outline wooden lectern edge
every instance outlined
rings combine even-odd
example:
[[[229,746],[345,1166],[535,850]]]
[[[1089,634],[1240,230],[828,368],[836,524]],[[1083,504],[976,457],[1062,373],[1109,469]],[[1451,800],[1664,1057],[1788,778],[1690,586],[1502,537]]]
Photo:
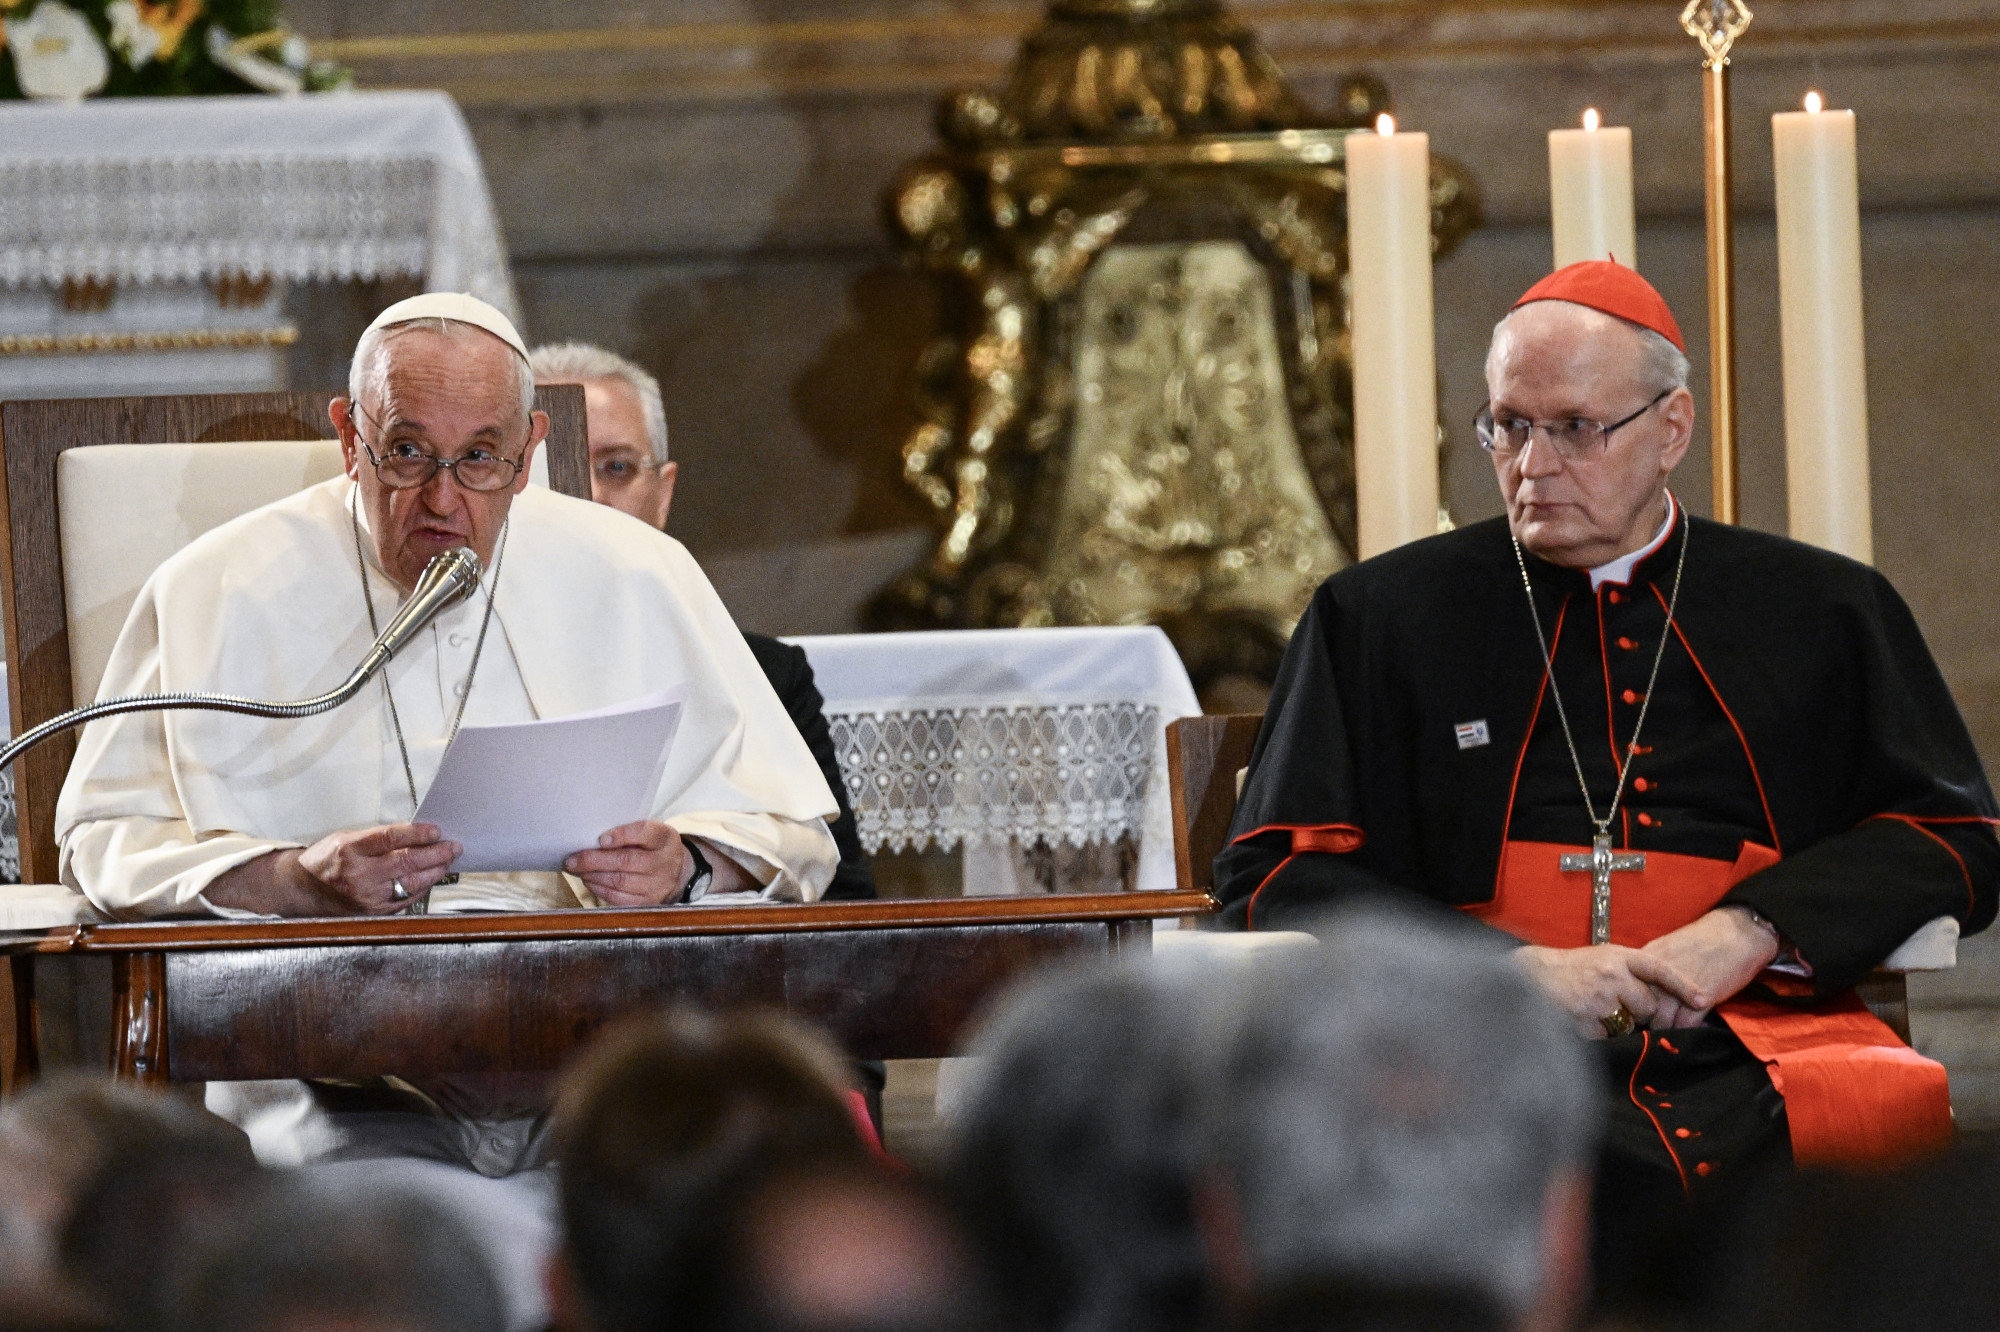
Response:
[[[1210,915],[1220,906],[1208,892],[1167,890],[1028,898],[1000,897],[703,907],[695,906],[375,917],[306,918],[246,921],[190,920],[69,925],[46,930],[0,933],[0,953],[131,953],[256,948],[560,939],[567,940],[951,927],[968,925],[1130,921]]]

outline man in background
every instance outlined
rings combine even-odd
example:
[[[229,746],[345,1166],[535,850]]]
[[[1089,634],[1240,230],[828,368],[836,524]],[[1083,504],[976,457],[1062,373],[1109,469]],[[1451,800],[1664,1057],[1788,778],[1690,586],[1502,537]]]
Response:
[[[588,343],[572,342],[539,346],[529,356],[537,385],[578,383],[585,392],[593,500],[628,514],[655,529],[665,529],[675,490],[678,464],[670,460],[668,429],[658,379],[624,357]],[[831,826],[840,854],[839,867],[820,900],[869,899],[877,895],[872,871],[863,849],[809,662],[803,650],[766,636],[745,632],[747,644],[814,755],[839,805],[839,819]]]

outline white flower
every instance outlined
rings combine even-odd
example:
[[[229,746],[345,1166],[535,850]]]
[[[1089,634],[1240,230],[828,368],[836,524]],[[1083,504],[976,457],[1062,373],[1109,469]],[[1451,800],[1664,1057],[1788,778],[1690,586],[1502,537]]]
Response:
[[[94,30],[81,14],[56,0],[43,0],[26,20],[3,20],[8,47],[12,51],[19,85],[28,97],[76,102],[101,89],[109,78],[110,59]]]
[[[247,49],[218,24],[211,24],[207,31],[208,54],[213,61],[262,91],[279,94],[298,94],[303,90],[304,82],[302,76],[281,64],[263,58],[252,49]]]
[[[285,66],[295,71],[304,71],[310,63],[310,49],[305,40],[296,34],[290,34],[279,48],[279,58]]]
[[[128,65],[136,70],[150,62],[158,52],[163,40],[161,34],[143,20],[134,0],[114,0],[105,10],[111,24],[110,46],[124,57]]]

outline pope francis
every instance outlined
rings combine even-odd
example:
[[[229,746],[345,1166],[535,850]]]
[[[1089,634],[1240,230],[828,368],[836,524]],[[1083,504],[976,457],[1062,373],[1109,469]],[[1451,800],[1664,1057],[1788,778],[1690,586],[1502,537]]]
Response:
[[[277,721],[206,712],[143,713],[98,721],[85,730],[56,813],[63,879],[113,917],[382,914],[412,909],[459,910],[652,905],[738,894],[811,901],[830,879],[838,856],[824,820],[837,808],[819,770],[704,576],[678,542],[617,511],[527,485],[530,459],[546,433],[521,338],[500,311],[466,296],[424,295],[389,307],[358,342],[346,397],[331,402],[346,473],[206,533],[158,568],[142,589],[113,651],[99,696],[201,689],[276,700],[311,696],[342,680],[438,553],[470,545],[484,569],[479,592],[439,615],[354,702],[314,719]],[[608,830],[555,873],[453,876],[460,848],[412,817],[458,727],[559,718],[678,687],[688,691],[681,724],[650,818]]]

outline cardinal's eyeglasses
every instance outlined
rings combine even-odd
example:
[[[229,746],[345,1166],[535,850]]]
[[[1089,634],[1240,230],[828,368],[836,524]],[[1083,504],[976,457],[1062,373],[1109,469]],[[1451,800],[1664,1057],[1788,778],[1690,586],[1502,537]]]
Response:
[[[385,445],[384,455],[378,456],[357,429],[356,436],[384,485],[391,489],[406,490],[423,488],[441,470],[449,471],[459,486],[472,492],[495,492],[510,486],[522,468],[520,462],[478,445],[455,459],[445,459],[424,450],[412,441],[400,440]],[[368,412],[357,403],[356,408],[380,433],[380,426]]]
[[[1612,433],[1634,422],[1676,390],[1670,386],[1628,416],[1609,424],[1586,418],[1569,418],[1548,422],[1536,422],[1518,418],[1495,421],[1490,403],[1477,414],[1474,423],[1480,444],[1488,452],[1505,458],[1526,449],[1537,430],[1543,433],[1558,456],[1567,461],[1584,461],[1600,455]]]

